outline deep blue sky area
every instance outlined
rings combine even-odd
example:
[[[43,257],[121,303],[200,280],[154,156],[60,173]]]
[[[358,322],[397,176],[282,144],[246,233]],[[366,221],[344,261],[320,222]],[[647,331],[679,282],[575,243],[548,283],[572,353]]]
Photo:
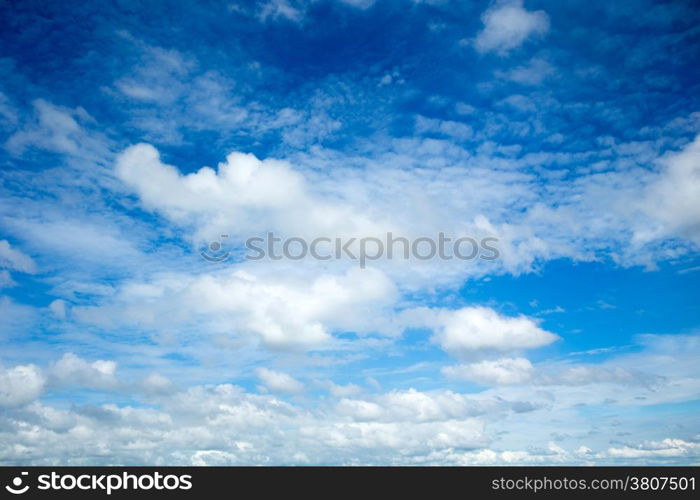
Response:
[[[235,79],[234,93],[242,99],[252,99],[271,106],[294,106],[322,87],[339,100],[335,110],[345,118],[343,129],[326,140],[342,148],[381,130],[402,135],[412,130],[412,115],[418,113],[438,119],[455,119],[459,115],[445,103],[453,100],[466,102],[480,110],[491,111],[514,90],[508,82],[493,80],[493,72],[534,53],[556,65],[557,73],[544,89],[534,89],[533,97],[541,102],[555,98],[561,106],[538,105],[537,120],[567,136],[565,142],[554,145],[536,137],[525,144],[506,132],[496,135],[504,144],[516,144],[533,151],[578,151],[590,147],[592,138],[607,134],[625,141],[640,138],[640,129],[665,123],[698,107],[700,21],[695,2],[617,2],[613,3],[563,2],[546,10],[552,24],[547,36],[549,43],[536,49],[527,45],[511,51],[506,57],[467,50],[460,42],[479,30],[482,4],[457,2],[449,7],[382,1],[367,9],[350,9],[338,2],[312,2],[301,23],[283,17],[271,23],[251,22],[248,3],[150,2],[139,4],[112,2],[7,2],[2,14],[3,87],[24,105],[46,94],[59,97],[64,106],[85,108],[96,120],[114,125],[107,133],[116,141],[127,143],[139,140],[139,131],[116,125],[128,121],[128,105],[108,92],[113,81],[129,69],[143,64],[144,44],[187,53],[199,72],[214,71]],[[232,148],[246,147],[266,156],[279,146],[273,137],[240,137],[228,130],[184,131],[185,144],[172,154],[185,159],[185,168],[196,169],[202,166],[193,158],[205,158],[212,165]],[[408,85],[392,92],[376,88],[377,79],[398,70]],[[531,112],[525,111],[520,118],[526,122]],[[259,64],[261,69],[251,68],[251,62]],[[531,9],[542,8],[534,1]]]

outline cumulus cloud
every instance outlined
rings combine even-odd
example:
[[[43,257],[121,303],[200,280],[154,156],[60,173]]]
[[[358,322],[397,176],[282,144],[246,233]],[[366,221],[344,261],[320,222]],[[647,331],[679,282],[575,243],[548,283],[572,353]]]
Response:
[[[427,457],[436,450],[468,450],[482,447],[488,443],[483,422],[473,418],[423,421],[407,417],[400,421],[356,421],[319,411],[308,411],[269,395],[254,395],[230,384],[208,387],[197,387],[160,399],[163,406],[160,410],[105,404],[98,407],[77,405],[64,411],[35,403],[10,419],[8,415],[0,416],[1,427],[0,462],[29,463],[115,463],[166,462],[170,464],[289,464],[303,462],[318,463],[411,463],[418,457]],[[21,430],[25,419],[36,422],[31,433]]]
[[[44,389],[45,379],[39,368],[33,365],[21,365],[8,369],[0,369],[0,408],[11,408],[24,405],[33,401],[41,395]]]
[[[88,387],[104,389],[116,387],[117,381],[115,374],[118,365],[113,361],[98,360],[93,362],[89,362],[71,353],[67,353],[54,364],[51,367],[48,372],[49,380],[53,383],[59,385],[74,385],[82,387]]]
[[[304,384],[285,373],[269,369],[264,367],[260,367],[255,371],[263,384],[271,391],[290,394],[296,394],[302,392],[304,389]]]
[[[675,234],[685,237],[700,245],[700,179],[700,134],[681,151],[669,155],[661,160],[663,169],[658,179],[650,185],[649,189],[640,206],[657,224],[650,227],[638,229],[636,237],[642,241]]]
[[[166,377],[156,373],[151,373],[141,381],[140,385],[142,390],[151,395],[159,395],[168,394],[174,391],[175,387],[172,381]]]
[[[497,2],[482,14],[482,20],[484,27],[478,34],[474,43],[476,49],[480,52],[495,52],[501,55],[505,55],[511,50],[520,46],[530,37],[545,34],[549,28],[549,16],[543,11],[529,11],[524,8],[522,0],[507,0]]]
[[[217,235],[225,232],[247,237],[260,232],[260,227],[290,235],[373,235],[379,233],[375,224],[363,214],[364,210],[353,210],[352,206],[329,202],[311,193],[306,179],[287,162],[278,160],[259,160],[253,154],[233,153],[227,156],[227,162],[219,164],[217,171],[205,166],[195,173],[183,175],[173,166],[163,164],[156,149],[145,143],[128,148],[120,155],[116,164],[116,173],[120,179],[135,190],[146,207],[156,209],[175,221],[190,225],[199,224],[199,234]]]
[[[381,327],[381,318],[395,301],[396,291],[392,282],[381,271],[352,269],[341,275],[321,274],[310,280],[308,276],[292,275],[280,276],[276,273],[254,273],[234,268],[233,270],[213,275],[205,274],[197,276],[167,274],[147,283],[132,283],[123,287],[115,297],[111,297],[100,306],[76,306],[71,313],[80,321],[92,324],[116,326],[131,325],[168,331],[176,331],[196,325],[202,333],[221,333],[240,338],[254,337],[271,349],[306,349],[318,347],[331,341],[333,330],[352,330],[359,333],[369,333]]]
[[[159,394],[160,410],[106,404],[99,406],[75,406],[68,410],[60,410],[38,404],[31,405],[10,420],[0,415],[1,432],[15,432],[12,442],[22,446],[10,448],[4,438],[0,447],[0,461],[12,460],[27,463],[44,463],[61,457],[62,463],[82,464],[89,460],[113,460],[116,455],[125,463],[144,460],[183,464],[310,463],[382,463],[399,453],[410,463],[412,455],[426,455],[440,449],[473,449],[487,445],[484,423],[472,417],[474,412],[465,396],[450,393],[427,395],[414,390],[390,394],[378,400],[380,415],[374,420],[339,409],[338,415],[317,409],[311,411],[285,402],[273,396],[251,394],[238,387],[224,384],[206,387],[198,386],[168,395]],[[301,390],[288,375],[261,368],[257,373],[280,392]],[[31,419],[38,423],[32,433],[18,431],[22,426],[17,419]],[[87,458],[86,449],[100,450]]]
[[[435,309],[418,309],[405,312],[404,319],[410,324],[427,326],[435,330],[433,339],[447,352],[457,357],[470,357],[479,352],[506,352],[537,348],[554,342],[558,337],[552,333],[541,329],[534,320],[524,316],[512,317],[503,316],[488,307],[466,307],[455,310]]]
[[[205,167],[193,174],[183,175],[173,166],[161,163],[159,154],[155,148],[146,144],[140,144],[129,148],[120,155],[116,165],[116,173],[126,184],[135,188],[146,206],[160,209],[175,219],[181,219],[191,213],[212,212],[249,205],[259,208],[288,208],[305,201],[304,182],[300,174],[292,170],[286,162],[276,161],[262,162],[251,154],[233,153],[227,157],[227,162],[219,165],[218,173],[211,168]]]
[[[606,407],[634,407],[665,402],[693,401],[697,396],[696,360],[698,347],[697,337],[644,337],[641,351],[618,356],[597,367],[604,373],[611,367],[646,366],[650,371],[669,374],[654,387],[632,383],[624,378],[598,379],[590,387],[577,385],[581,379],[558,383],[512,385],[514,374],[529,372],[525,361],[507,357],[490,363],[473,363],[469,374],[508,383],[501,387],[468,394],[445,390],[418,390],[414,388],[364,394],[341,391],[323,403],[309,406],[305,399],[284,400],[274,394],[299,394],[304,385],[287,373],[261,367],[256,373],[268,388],[260,395],[228,383],[179,387],[160,375],[139,382],[140,405],[89,402],[62,409],[36,401],[44,393],[65,388],[57,383],[56,365],[71,383],[87,383],[86,377],[99,377],[98,373],[117,375],[114,364],[67,356],[43,370],[26,364],[0,370],[0,462],[31,464],[137,463],[200,464],[288,464],[297,463],[330,464],[510,464],[658,463],[676,459],[691,462],[698,459],[700,451],[693,427],[677,426],[678,435],[667,437],[667,427],[655,426],[644,441],[625,439],[610,447],[610,438],[629,422],[627,412],[616,412],[611,416],[602,415],[592,426],[585,414],[607,400]],[[118,378],[118,384],[102,386],[104,391],[120,391],[128,382]],[[571,429],[578,429],[581,436],[569,436]],[[544,444],[533,448],[532,441]]]
[[[412,388],[407,390],[396,390],[364,398],[342,398],[335,407],[338,414],[358,422],[374,421],[379,422],[434,422],[453,419],[458,420],[476,417],[496,411],[510,409],[514,403],[506,401],[489,400],[465,394],[461,394],[450,391],[437,391],[423,392]]]

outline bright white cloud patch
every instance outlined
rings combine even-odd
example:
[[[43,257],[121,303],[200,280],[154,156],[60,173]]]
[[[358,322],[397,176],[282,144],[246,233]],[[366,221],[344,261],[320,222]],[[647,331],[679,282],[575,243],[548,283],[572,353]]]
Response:
[[[267,388],[273,392],[277,392],[290,394],[294,394],[302,392],[304,388],[304,384],[285,373],[261,367],[256,370],[256,372],[261,381]]]
[[[331,202],[313,194],[305,178],[287,162],[276,160],[261,161],[251,154],[233,153],[227,156],[227,162],[219,164],[217,171],[206,166],[194,173],[183,175],[175,167],[161,163],[157,150],[150,145],[140,144],[129,148],[120,155],[116,165],[116,173],[127,185],[135,189],[146,207],[156,209],[175,221],[184,224],[199,224],[197,234],[215,236],[225,232],[244,237],[259,233],[261,227],[289,235],[338,236],[352,234],[374,235],[380,231],[357,207]]]
[[[524,317],[505,317],[500,315],[493,310],[481,307],[472,307],[438,314],[438,332],[435,338],[443,348],[448,352],[458,356],[467,354],[473,351],[484,350],[509,351],[523,349],[530,349],[549,344],[557,339],[555,335],[542,329],[531,319]]]
[[[408,324],[431,327],[435,332],[433,339],[447,352],[457,357],[473,357],[475,353],[494,351],[499,352],[509,352],[540,347],[555,342],[557,336],[541,328],[531,319],[523,316],[517,317],[509,317],[501,315],[492,309],[484,307],[466,307],[455,310],[443,310],[419,309],[406,312],[404,316]]]
[[[650,186],[647,196],[643,200],[642,210],[646,211],[652,219],[656,220],[659,224],[653,227],[639,229],[637,237],[642,240],[673,234],[682,235],[700,245],[700,135],[680,152],[671,154],[661,161],[663,169],[658,180]]]
[[[336,329],[353,330],[360,333],[374,331],[382,327],[381,317],[395,300],[396,292],[394,285],[383,273],[375,270],[350,269],[343,275],[322,274],[310,281],[307,277],[293,274],[278,276],[273,272],[256,275],[250,271],[235,269],[214,275],[189,276],[185,275],[164,275],[149,283],[134,283],[125,285],[117,295],[101,306],[75,307],[71,311],[78,320],[91,324],[104,325],[134,325],[166,331],[179,331],[196,325],[198,330],[207,333],[223,333],[235,338],[257,338],[266,346],[273,349],[301,349],[318,347],[331,341],[331,332]]]
[[[45,380],[39,369],[33,365],[22,365],[7,369],[0,368],[0,408],[10,408],[24,405],[33,401],[40,396],[44,388]]]
[[[475,39],[474,45],[479,52],[495,52],[503,56],[509,51],[522,45],[529,37],[546,33],[549,28],[549,16],[542,10],[532,12],[525,9],[522,0],[506,0],[497,2],[482,14],[482,19],[484,26]]]

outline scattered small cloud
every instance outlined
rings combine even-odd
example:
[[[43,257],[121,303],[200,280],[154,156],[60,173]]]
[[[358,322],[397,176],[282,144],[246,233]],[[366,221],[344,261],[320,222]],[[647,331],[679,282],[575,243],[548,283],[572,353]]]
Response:
[[[550,23],[548,15],[543,10],[531,11],[526,10],[523,5],[523,0],[507,0],[496,2],[482,14],[483,29],[477,35],[473,46],[481,53],[494,52],[500,55],[505,55],[510,51],[520,46],[530,37],[544,35],[548,31]]]

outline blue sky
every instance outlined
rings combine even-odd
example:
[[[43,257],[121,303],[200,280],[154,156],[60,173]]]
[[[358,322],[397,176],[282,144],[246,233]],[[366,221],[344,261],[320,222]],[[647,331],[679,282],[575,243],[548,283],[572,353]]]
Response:
[[[618,2],[302,0],[271,0],[256,2],[121,2],[3,3],[0,12],[0,464],[697,464],[700,457],[699,401],[700,311],[700,12],[692,2]],[[500,257],[494,261],[376,259],[363,269],[353,259],[246,260],[245,240],[272,232],[284,238],[437,237],[497,237]],[[221,241],[228,260],[211,263],[200,256],[211,241]]]

